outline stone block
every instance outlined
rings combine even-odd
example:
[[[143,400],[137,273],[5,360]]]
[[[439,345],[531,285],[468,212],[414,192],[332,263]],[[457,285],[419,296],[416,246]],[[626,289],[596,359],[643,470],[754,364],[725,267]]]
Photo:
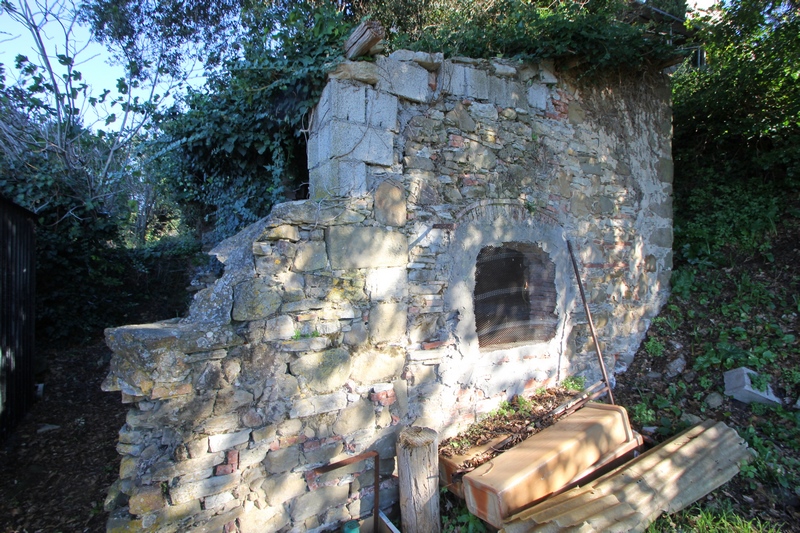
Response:
[[[218,392],[214,408],[215,414],[231,413],[240,407],[251,404],[254,400],[254,396],[251,392],[234,387],[229,387]],[[234,427],[229,429],[236,429]]]
[[[198,472],[208,472],[215,466],[224,462],[224,453],[204,453],[198,457],[179,462],[163,461],[155,463],[148,468],[143,478],[154,482],[171,481],[173,478],[186,476]]]
[[[247,512],[239,517],[239,529],[240,533],[261,533],[281,530],[289,524],[291,517],[283,507],[268,507],[264,509],[254,509]]]
[[[291,470],[300,464],[300,459],[301,453],[298,446],[293,446],[277,450],[269,451],[266,456],[263,463],[266,470],[269,474],[279,474],[287,472]]]
[[[228,525],[239,518],[244,512],[243,507],[236,507],[232,509],[216,515],[190,529],[185,530],[181,533],[219,533],[221,530],[224,533],[232,533],[236,528],[230,529]]]
[[[269,504],[273,506],[278,506],[305,493],[307,489],[305,478],[302,473],[288,473],[268,476],[261,485],[262,490],[266,493],[266,499]]]
[[[403,267],[389,267],[391,268],[370,269],[366,275],[366,284],[365,289],[370,298],[373,302],[394,299],[402,299],[408,295],[407,269]]]
[[[326,248],[324,241],[312,241],[299,244],[298,245],[293,264],[293,270],[297,272],[309,272],[326,268],[328,260]]]
[[[315,110],[312,128],[317,129],[335,119],[361,124],[366,124],[366,86],[333,79],[325,87]]]
[[[297,499],[292,507],[292,521],[298,522],[317,515],[328,509],[344,505],[347,501],[349,493],[349,485],[340,485],[342,486],[322,487],[312,492],[308,492]]]
[[[528,107],[527,92],[524,86],[520,83],[516,81],[492,76],[489,79],[490,93],[492,96],[492,101],[497,105],[507,108],[520,108],[525,109]]]
[[[539,78],[542,83],[549,84],[558,84],[558,79],[554,73],[555,71],[554,66],[552,61],[543,61],[539,66]]]
[[[494,103],[482,103],[474,102],[468,108],[471,116],[479,121],[496,121],[498,118],[498,112]]]
[[[407,319],[407,304],[403,303],[390,303],[384,302],[375,304],[370,311],[369,326],[370,336],[371,342],[375,344],[387,342],[390,343],[397,343],[403,341],[406,335]]]
[[[452,110],[445,115],[445,123],[451,123],[464,132],[475,132],[476,124],[474,120],[470,115],[463,103],[458,102]],[[428,170],[434,170],[432,168]]]
[[[433,72],[439,70],[444,59],[443,53],[440,52],[436,53],[418,51],[413,54],[412,60],[427,70]]]
[[[189,383],[159,383],[154,386],[150,394],[150,399],[157,399],[168,398],[190,394],[193,389],[192,385]]]
[[[339,417],[333,425],[333,430],[336,435],[346,436],[357,431],[366,429],[370,430],[374,430],[375,422],[375,413],[373,405],[369,402],[365,400],[359,400],[354,405],[342,410],[339,414]]]
[[[316,465],[326,464],[343,452],[343,446],[342,442],[334,442],[315,448],[308,448],[304,450],[305,464]]]
[[[541,112],[546,110],[550,94],[549,90],[545,85],[535,84],[529,87],[527,93],[527,101],[531,108]]]
[[[740,367],[724,373],[725,394],[745,403],[753,403],[753,402],[780,406],[782,403],[775,395],[770,385],[768,385],[765,391],[757,390],[753,385],[750,377],[759,373],[745,367]]]
[[[132,517],[127,508],[120,508],[111,513],[106,524],[106,533],[140,533],[143,529],[142,520]]]
[[[333,120],[323,126],[315,135],[317,164],[311,168],[321,165],[325,162],[337,158],[346,160],[361,161],[366,163],[384,166],[392,166],[394,158],[394,134],[390,131],[369,126],[365,124],[357,124],[340,120]]]
[[[401,50],[396,50],[389,54],[389,59],[396,61],[412,61],[414,56],[414,51],[405,49],[399,49]]]
[[[329,78],[345,81],[346,80],[357,81],[371,85],[375,85],[379,80],[377,65],[373,62],[361,61],[344,61],[338,65],[334,71],[329,74]]]
[[[283,302],[292,302],[300,300],[305,297],[304,289],[305,283],[304,276],[296,272],[285,271],[279,273],[275,276],[276,284],[281,294]]]
[[[406,360],[405,351],[399,347],[389,347],[385,349],[365,351],[354,355],[352,367],[356,370],[352,378],[357,382],[363,384],[372,384],[382,382],[388,382],[394,380],[401,374]]]
[[[492,66],[494,70],[494,75],[498,77],[513,77],[517,75],[517,70],[514,66],[501,63],[493,61]]]
[[[226,450],[238,445],[249,442],[251,430],[247,429],[240,432],[217,435],[212,435],[208,437],[210,453]]]
[[[396,96],[382,92],[367,89],[367,123],[372,127],[396,132],[398,128],[397,116],[398,108],[398,100]]]
[[[164,527],[166,531],[172,531],[178,523],[202,512],[201,505],[199,500],[193,500],[177,505],[170,505],[165,507],[153,515],[148,516],[147,521],[149,530],[157,530]],[[152,524],[148,523],[152,520]]]
[[[223,492],[232,490],[238,486],[240,482],[240,476],[236,473],[223,476],[218,476],[190,483],[180,484],[176,487],[171,487],[169,492],[170,500],[175,505]]]
[[[331,266],[335,270],[344,270],[356,268],[371,268],[401,266],[405,266],[408,260],[408,244],[407,237],[401,232],[372,227],[334,226],[326,229],[326,239]]]
[[[582,124],[586,118],[586,113],[585,111],[578,101],[571,101],[568,106],[568,119],[571,124],[576,125]]]
[[[389,93],[408,100],[421,103],[426,103],[432,101],[433,93],[428,84],[428,70],[414,63],[383,57],[378,59],[377,63],[380,80],[376,86],[378,90]]]
[[[347,406],[347,395],[342,392],[338,392],[330,394],[301,399],[294,402],[290,411],[290,418],[300,418],[340,410]]]
[[[257,429],[252,431],[252,437],[254,442],[256,443],[264,441],[265,442],[271,442],[277,438],[277,428],[273,425],[272,425]]]
[[[309,171],[310,198],[314,200],[335,197],[355,197],[367,195],[367,168],[364,161],[337,159],[332,159]]]
[[[351,329],[344,334],[343,342],[347,345],[356,347],[365,345],[368,340],[368,333],[367,326],[362,319],[352,321]]]
[[[239,321],[250,321],[265,318],[275,313],[281,305],[281,300],[280,295],[272,283],[264,279],[255,279],[238,284],[234,291],[234,300],[232,312],[232,319]]]
[[[270,446],[270,442],[265,442],[256,446],[256,447],[240,451],[239,469],[244,470],[251,466],[261,462],[264,460],[268,452]]]
[[[265,325],[264,332],[263,341],[268,342],[274,340],[286,340],[292,338],[296,329],[294,322],[290,316],[286,315],[282,315],[273,319],[267,320]]]
[[[317,226],[357,224],[365,220],[366,216],[353,208],[343,207],[337,204],[321,204],[313,201],[303,200],[292,202],[285,202],[277,204],[273,207],[270,216],[276,219],[285,221],[287,223],[299,225],[312,225]]]
[[[239,418],[237,413],[227,413],[225,414],[211,417],[204,420],[198,425],[198,429],[203,432],[212,434],[232,432],[239,429]]]
[[[450,61],[445,61],[442,65],[440,76],[440,87],[442,93],[448,94],[481,100],[487,100],[489,97],[489,87],[488,76],[486,72],[467,65],[454,63]]]
[[[261,238],[269,241],[280,240],[288,240],[292,242],[297,242],[300,238],[299,229],[295,226],[283,224],[269,229],[265,231]]]
[[[378,186],[375,192],[374,205],[376,219],[379,223],[390,226],[401,227],[405,225],[407,220],[407,212],[406,197],[404,189],[388,181],[385,181]]]
[[[657,170],[658,178],[661,181],[665,183],[673,183],[674,173],[674,167],[672,159],[666,158],[661,158],[658,162]]]
[[[296,359],[290,363],[290,371],[295,376],[304,378],[309,389],[316,393],[328,393],[339,389],[349,378],[351,370],[351,362],[349,350],[341,348],[335,348],[326,351],[306,354]]]
[[[649,238],[649,242],[654,246],[666,248],[671,248],[673,241],[673,230],[671,226],[670,227],[658,228],[652,232]]]
[[[215,509],[223,506],[227,503],[235,499],[231,492],[225,492],[218,494],[214,495],[204,498],[204,508],[207,510]]]
[[[130,495],[129,504],[129,510],[131,514],[138,515],[154,512],[162,508],[167,504],[162,490],[160,484],[157,485],[141,486],[134,489],[134,493]]]

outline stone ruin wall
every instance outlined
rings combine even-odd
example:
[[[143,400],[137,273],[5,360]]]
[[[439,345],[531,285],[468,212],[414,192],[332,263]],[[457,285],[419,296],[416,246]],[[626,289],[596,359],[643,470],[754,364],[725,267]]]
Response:
[[[624,370],[665,298],[671,269],[671,121],[666,80],[659,78],[583,88],[544,65],[475,60],[401,51],[373,62],[345,63],[333,73],[312,120],[308,145],[311,199],[277,205],[269,216],[211,251],[226,265],[222,278],[198,293],[186,319],[108,329],[106,339],[114,354],[104,390],[119,391],[131,408],[119,434],[120,474],[107,499],[108,531],[326,531],[371,513],[373,468],[380,468],[382,506],[398,502],[394,457],[396,436],[405,425],[423,425],[438,430],[442,438],[453,435],[502,402],[579,373],[595,381],[600,375],[565,240],[573,242],[608,367]],[[525,345],[489,349],[479,347],[472,301],[477,257],[482,248],[507,243],[537,248],[553,263],[557,321],[553,338]],[[379,451],[379,463],[368,460],[328,474],[314,475],[312,468],[368,450]]]

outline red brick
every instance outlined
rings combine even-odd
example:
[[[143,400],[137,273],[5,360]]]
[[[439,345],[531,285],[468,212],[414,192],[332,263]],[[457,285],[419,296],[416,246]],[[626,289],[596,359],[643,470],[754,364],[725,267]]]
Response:
[[[229,464],[222,464],[216,466],[214,470],[214,476],[222,476],[232,474],[235,470],[234,466]]]
[[[422,342],[422,346],[423,350],[429,350],[438,348],[442,346],[446,345],[447,341],[443,340],[441,341]]]
[[[304,450],[314,450],[319,448],[322,446],[322,442],[319,440],[310,440],[305,442],[303,446]]]
[[[233,466],[233,471],[238,470],[239,460],[239,450],[229,450],[226,454],[226,463]]]

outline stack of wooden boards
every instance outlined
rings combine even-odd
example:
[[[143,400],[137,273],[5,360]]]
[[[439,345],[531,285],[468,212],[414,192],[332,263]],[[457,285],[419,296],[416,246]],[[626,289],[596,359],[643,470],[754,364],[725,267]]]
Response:
[[[739,465],[753,457],[738,433],[721,422],[705,421],[632,459],[642,445],[642,437],[631,429],[626,412],[623,407],[590,402],[574,413],[466,474],[459,483],[455,474],[458,458],[440,458],[440,474],[444,483],[454,492],[465,498],[470,512],[506,533],[577,531],[595,531],[612,532],[643,531],[661,514],[675,512],[691,504],[731,479],[739,470]]]

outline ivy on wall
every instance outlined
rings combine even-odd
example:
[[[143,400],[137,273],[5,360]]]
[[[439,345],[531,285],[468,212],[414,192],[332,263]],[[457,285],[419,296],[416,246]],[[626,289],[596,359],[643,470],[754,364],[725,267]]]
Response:
[[[173,187],[181,200],[207,206],[206,213],[214,218],[219,237],[223,237],[264,216],[275,202],[294,194],[293,189],[307,179],[304,133],[309,112],[317,102],[325,83],[327,74],[341,59],[341,45],[350,30],[342,13],[330,7],[314,8],[302,2],[288,11],[267,7],[249,15],[254,21],[250,32],[235,45],[236,55],[228,59],[223,70],[210,78],[203,91],[190,92],[183,102],[184,108],[163,125],[168,135],[165,141],[174,143],[180,155],[180,174],[173,179]]]

